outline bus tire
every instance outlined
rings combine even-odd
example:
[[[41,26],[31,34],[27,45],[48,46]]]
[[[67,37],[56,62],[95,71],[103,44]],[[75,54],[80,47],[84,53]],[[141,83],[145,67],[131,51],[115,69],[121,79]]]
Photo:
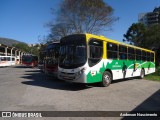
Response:
[[[106,87],[107,87],[111,84],[112,78],[112,76],[110,72],[106,71],[103,73],[102,79],[101,86]]]
[[[145,75],[145,72],[143,68],[142,70],[141,68],[140,79],[143,79]]]

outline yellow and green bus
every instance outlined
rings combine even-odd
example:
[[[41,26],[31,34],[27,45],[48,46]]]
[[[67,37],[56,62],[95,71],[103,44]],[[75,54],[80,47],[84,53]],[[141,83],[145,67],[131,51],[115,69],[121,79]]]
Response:
[[[102,86],[106,86],[110,85],[111,81],[121,79],[134,77],[138,77],[142,78],[146,75],[155,72],[155,55],[154,51],[126,44],[113,40],[106,38],[103,36],[99,36],[91,34],[74,34],[61,38],[60,43],[59,64],[58,71],[58,78],[62,80],[73,82],[82,83],[91,83],[100,82]]]

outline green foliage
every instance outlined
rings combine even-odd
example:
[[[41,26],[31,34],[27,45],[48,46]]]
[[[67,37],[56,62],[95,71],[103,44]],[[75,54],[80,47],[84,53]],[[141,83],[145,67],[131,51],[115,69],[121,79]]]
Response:
[[[53,22],[55,23],[50,23],[49,26],[51,29],[51,34],[48,36],[51,38],[57,40],[61,39],[60,38],[70,34],[77,33],[97,33],[101,31],[102,30],[110,30],[110,28],[113,22],[114,22],[118,19],[114,17],[113,16],[113,8],[106,3],[102,0],[65,0],[61,3],[58,14],[54,15],[56,16],[56,21]]]
[[[48,44],[40,44],[39,49],[39,51],[44,51],[46,49]]]
[[[40,44],[40,47],[38,52],[39,60],[43,60],[45,55],[44,54],[45,49],[47,48],[47,44]]]
[[[128,28],[130,29],[128,29],[126,34],[124,34],[125,39],[122,40],[125,42],[126,42],[126,41],[133,45],[142,47],[145,45],[143,45],[145,30],[146,32],[146,26],[145,28],[144,24],[140,23],[134,23]]]
[[[34,55],[39,56],[39,50],[37,46],[32,46],[34,47],[30,47],[30,53]]]
[[[133,45],[146,48],[151,49],[160,47],[160,24],[151,25],[149,26],[145,26],[144,24],[140,23],[133,23],[129,28],[124,36],[125,40],[124,38],[123,41],[126,42],[126,41]]]
[[[31,47],[26,44],[22,43],[16,43],[18,44],[13,44],[13,48],[14,47],[21,50],[26,52],[27,53],[35,55],[37,55],[38,57],[39,53],[39,46],[38,45],[32,46]]]
[[[26,52],[30,52],[30,48],[27,44],[21,43],[16,43],[18,44],[13,44],[12,46],[18,49],[22,50]]]
[[[149,48],[156,48],[160,47],[160,24],[156,24],[154,25],[148,26],[146,32],[145,30],[144,38],[144,42],[143,40],[144,44],[144,47]]]
[[[155,49],[156,53],[156,64],[157,66],[160,65],[160,24],[156,25],[158,24],[150,26],[149,26],[145,33],[144,40],[145,38],[144,43],[144,47],[147,48],[151,49]]]
[[[156,60],[157,66],[160,66],[160,46],[156,51]],[[159,69],[160,69],[160,68],[159,67]]]
[[[160,63],[160,24],[156,24],[147,26],[142,25],[144,24],[139,23],[135,23],[131,25],[128,30],[126,34],[124,34],[125,39],[122,41],[126,42],[126,41],[133,45],[149,49],[155,50],[156,52],[156,65],[159,65]]]
[[[146,75],[144,79],[149,80],[155,81],[159,81],[160,83],[160,72],[159,74],[160,71],[156,71],[156,72],[152,74]]]

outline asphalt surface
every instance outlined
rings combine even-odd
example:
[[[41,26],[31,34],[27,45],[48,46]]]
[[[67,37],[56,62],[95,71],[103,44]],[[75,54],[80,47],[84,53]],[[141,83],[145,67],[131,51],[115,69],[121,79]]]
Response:
[[[35,68],[26,68],[19,66],[0,68],[0,111],[138,111],[160,111],[160,82],[144,80],[136,79],[131,79],[114,81],[109,87],[101,87],[96,84],[91,84],[87,85],[81,84],[75,84],[62,81],[56,79],[52,77],[48,77],[41,73],[39,69]],[[88,120],[93,119],[92,117],[87,117],[85,118],[75,118],[78,119],[84,119]],[[72,120],[72,117],[64,118],[63,119]],[[96,119],[107,119],[102,117],[100,118],[95,118]],[[62,119],[61,117],[57,117],[56,119]],[[43,119],[42,117],[37,119]],[[48,119],[52,119],[54,118],[46,118]],[[119,117],[114,119],[120,119]]]

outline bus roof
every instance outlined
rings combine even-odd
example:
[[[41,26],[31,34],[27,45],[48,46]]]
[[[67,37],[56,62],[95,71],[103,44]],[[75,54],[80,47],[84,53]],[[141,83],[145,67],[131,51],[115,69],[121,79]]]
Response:
[[[53,42],[47,45],[46,50],[55,48],[55,46],[60,46],[60,41],[58,42]]]
[[[128,47],[130,47],[143,50],[149,52],[153,52],[154,54],[154,51],[147,49],[135,46],[124,43],[114,40],[107,38],[103,36],[94,35],[92,34],[86,33],[87,40],[90,38],[96,38],[100,40],[103,40],[104,41],[113,43],[127,46]]]
[[[27,56],[36,57],[34,56],[38,57],[36,55],[28,54],[27,55],[23,55],[23,57],[29,57]]]
[[[61,42],[59,41],[53,41],[48,44],[48,45],[52,44],[56,44],[57,42],[57,44]]]

